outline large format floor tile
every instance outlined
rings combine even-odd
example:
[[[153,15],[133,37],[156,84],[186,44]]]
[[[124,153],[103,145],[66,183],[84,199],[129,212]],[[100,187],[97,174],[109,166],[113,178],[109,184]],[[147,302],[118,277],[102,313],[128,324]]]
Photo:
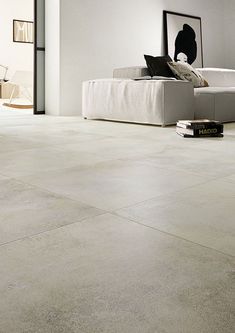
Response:
[[[156,333],[233,333],[235,324],[234,293],[234,233],[235,159],[234,152],[235,124],[225,124],[225,138],[185,139],[175,134],[175,126],[165,128],[103,121],[86,121],[79,117],[59,117],[37,116],[18,110],[3,110],[0,105],[0,304],[0,333]]]
[[[50,147],[34,149],[27,150],[22,153],[22,151],[8,153],[4,153],[0,154],[0,173],[9,177],[15,177],[15,178],[42,172],[54,170],[70,168],[76,166],[77,168],[92,165],[95,163],[101,162],[109,158],[104,157],[84,152],[77,153],[76,151],[67,149],[57,146]]]
[[[21,238],[36,234],[55,228],[65,225],[77,222],[89,217],[101,214],[102,211],[84,204],[65,198],[49,192],[43,191],[30,185],[20,183],[20,182],[12,180],[0,180],[0,203],[0,244],[9,242]]]
[[[127,159],[137,157],[139,156],[142,159],[147,155],[155,153],[162,153],[166,149],[167,145],[163,143],[159,145],[158,141],[150,143],[146,138],[135,138],[135,139],[127,137],[128,138],[107,137],[100,140],[97,140],[93,142],[87,142],[82,145],[78,143],[74,143],[66,145],[65,148],[71,150],[78,153],[81,152],[86,152],[105,157],[105,158],[110,160],[121,159]]]
[[[21,332],[36,333],[42,332],[79,333],[103,332],[128,333],[162,332],[173,333],[213,333],[218,332],[233,333],[235,323],[233,315],[234,307],[234,263],[231,258],[213,251],[130,222],[114,216],[107,214],[78,223],[0,247],[0,293],[0,314],[1,332],[17,333]]]
[[[167,146],[167,149],[163,149],[161,152],[149,155],[144,157],[143,161],[148,164],[167,169],[185,171],[193,173],[216,178],[217,177],[223,177],[235,173],[235,160],[234,156],[225,150],[225,151],[218,153],[217,151],[211,150],[201,149],[201,146],[196,147],[192,148],[183,146],[185,147],[182,150],[182,145],[178,147],[172,146]]]
[[[126,217],[143,224],[157,229],[189,240],[197,243],[235,256],[235,225],[234,221],[235,209],[234,205],[235,201],[235,186],[219,180],[214,180],[168,196],[161,196],[133,206],[117,211],[120,216]]]
[[[35,142],[28,137],[22,138],[22,136],[18,137],[6,135],[2,135],[0,130],[0,153],[12,152],[23,151],[29,149],[37,148],[41,147],[41,141]]]
[[[10,126],[2,128],[0,126],[0,139],[6,137],[5,140],[9,140],[9,145],[12,150],[18,147],[22,141],[25,142],[25,146],[34,147],[42,147],[54,145],[58,145],[77,144],[81,147],[87,142],[91,141],[95,142],[101,139],[106,138],[106,136],[92,133],[84,133],[80,131],[79,126],[80,122],[76,122],[76,127],[70,129],[68,125],[65,127],[58,124],[54,127],[52,123],[46,126],[33,125],[29,126]],[[5,144],[0,147],[6,151],[8,149]],[[16,147],[10,144],[12,141],[16,142]],[[89,143],[92,145],[92,142]]]
[[[166,194],[181,190],[207,181],[208,178],[184,172],[160,169],[153,166],[141,162],[123,161],[117,161],[107,162],[94,165],[94,167],[88,167],[83,169],[73,168],[59,171],[44,173],[22,178],[22,180],[49,190],[59,194],[64,195],[89,204],[95,207],[106,210],[112,210],[128,206],[154,197],[158,195]]]
[[[234,155],[233,150],[234,152],[235,138],[234,129],[233,132],[227,132],[226,124],[225,126],[224,137],[222,138],[210,138],[206,140],[205,141],[202,137],[201,143],[203,144],[204,148],[202,146],[202,149],[206,148],[205,149],[208,151],[213,151],[217,153],[219,155],[225,153],[233,157]]]

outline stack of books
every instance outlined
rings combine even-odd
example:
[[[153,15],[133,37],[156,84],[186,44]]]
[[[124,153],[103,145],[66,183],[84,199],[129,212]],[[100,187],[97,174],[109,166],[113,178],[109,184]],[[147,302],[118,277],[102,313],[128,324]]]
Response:
[[[218,121],[205,119],[201,119],[199,120],[181,120],[177,122],[176,130],[177,134],[178,134],[184,137],[223,137],[223,124]]]

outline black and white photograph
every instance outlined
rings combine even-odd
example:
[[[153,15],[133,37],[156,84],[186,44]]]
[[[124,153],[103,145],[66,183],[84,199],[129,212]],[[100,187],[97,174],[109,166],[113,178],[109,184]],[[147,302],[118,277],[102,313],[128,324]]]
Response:
[[[166,54],[169,54],[172,59],[177,62],[178,61],[186,62],[195,67],[203,67],[203,58],[202,39],[202,35],[201,18],[199,17],[172,12],[164,11],[164,29],[165,33],[164,37],[165,41],[165,48]]]

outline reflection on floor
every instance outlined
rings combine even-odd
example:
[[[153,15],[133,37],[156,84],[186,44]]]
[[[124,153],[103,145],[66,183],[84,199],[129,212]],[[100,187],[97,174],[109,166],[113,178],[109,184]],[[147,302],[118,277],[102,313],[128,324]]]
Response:
[[[235,124],[225,124],[225,138],[185,139],[176,135],[174,127],[164,128],[99,121],[86,121],[81,118],[66,117],[34,116],[21,110],[2,110],[0,114],[0,208],[0,331],[6,333],[32,332],[131,333],[189,333],[233,333],[235,328],[234,305],[235,208]]]

